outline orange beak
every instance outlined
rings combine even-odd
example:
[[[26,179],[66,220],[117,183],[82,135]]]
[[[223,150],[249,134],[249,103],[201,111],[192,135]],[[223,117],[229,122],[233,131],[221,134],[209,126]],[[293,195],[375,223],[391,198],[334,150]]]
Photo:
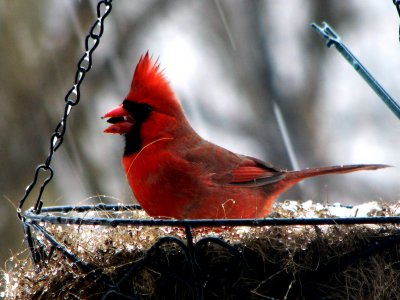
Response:
[[[130,133],[135,123],[135,120],[133,119],[128,111],[124,109],[122,104],[114,108],[109,111],[104,115],[101,118],[103,119],[108,118],[107,122],[112,124],[103,131],[106,133],[121,134]]]

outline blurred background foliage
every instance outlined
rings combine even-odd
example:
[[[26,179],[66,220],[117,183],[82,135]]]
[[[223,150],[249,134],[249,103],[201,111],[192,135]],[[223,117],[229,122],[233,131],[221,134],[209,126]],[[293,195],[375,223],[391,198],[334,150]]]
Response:
[[[398,39],[399,18],[391,1],[327,1],[309,0],[283,1],[173,0],[120,0],[113,3],[113,9],[105,24],[105,33],[95,54],[93,67],[82,85],[81,103],[72,111],[64,143],[54,156],[53,165],[56,175],[43,196],[44,205],[88,204],[102,201],[132,203],[132,197],[120,165],[123,144],[121,137],[105,135],[101,131],[107,126],[100,116],[124,99],[129,87],[133,69],[140,55],[147,50],[160,61],[167,77],[183,104],[193,127],[204,137],[237,152],[257,157],[282,168],[292,169],[273,108],[280,107],[300,168],[322,165],[357,163],[383,163],[400,166],[398,154],[400,123],[336,51],[327,49],[322,40],[309,26],[311,22],[327,21],[335,28],[349,47],[395,98],[399,95],[398,72],[400,68],[400,51]],[[15,207],[33,177],[35,167],[44,161],[49,150],[50,135],[62,116],[65,94],[72,87],[77,62],[84,50],[84,38],[95,18],[96,1],[45,0],[39,1],[0,0],[0,135],[1,143],[0,202],[1,262],[25,247],[20,224],[16,218]],[[312,179],[286,193],[281,199],[312,199],[318,202],[352,204],[376,200],[392,202],[399,199],[399,168],[387,170]],[[26,204],[25,209],[34,204],[34,195]]]

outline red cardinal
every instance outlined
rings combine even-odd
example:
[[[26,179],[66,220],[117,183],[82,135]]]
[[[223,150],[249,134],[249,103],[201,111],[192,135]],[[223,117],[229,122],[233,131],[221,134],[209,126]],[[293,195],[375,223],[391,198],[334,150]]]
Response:
[[[251,218],[263,217],[270,212],[272,204],[278,195],[305,178],[334,173],[346,173],[361,170],[373,170],[385,167],[385,165],[352,165],[315,168],[298,171],[285,171],[254,158],[234,153],[201,138],[189,124],[179,101],[161,72],[157,63],[153,63],[147,52],[137,64],[129,92],[122,104],[102,116],[111,124],[104,132],[125,135],[125,148],[122,161],[129,184],[137,200],[148,214],[155,217],[169,217],[178,219]]]

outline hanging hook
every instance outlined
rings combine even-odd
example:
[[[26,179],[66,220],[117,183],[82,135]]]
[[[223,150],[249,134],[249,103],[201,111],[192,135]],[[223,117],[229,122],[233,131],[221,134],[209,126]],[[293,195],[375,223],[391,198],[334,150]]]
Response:
[[[321,27],[314,23],[311,24],[311,27],[319,33],[323,38],[327,40],[327,45],[329,48],[333,45],[342,55],[353,67],[357,72],[367,83],[396,116],[400,120],[400,107],[396,101],[392,98],[378,82],[367,70],[362,64],[351,52],[344,44],[341,40],[338,34],[325,22],[323,22]]]

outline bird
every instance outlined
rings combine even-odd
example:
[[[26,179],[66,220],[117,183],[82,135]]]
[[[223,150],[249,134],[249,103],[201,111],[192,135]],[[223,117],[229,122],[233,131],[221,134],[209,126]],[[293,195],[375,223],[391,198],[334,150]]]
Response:
[[[135,69],[129,92],[120,105],[112,109],[102,116],[110,124],[103,132],[122,135],[125,140],[122,161],[127,180],[136,199],[148,215],[158,218],[189,219],[247,219],[262,218],[270,214],[274,202],[279,195],[302,180],[311,177],[329,174],[340,174],[363,170],[374,170],[387,167],[381,164],[367,164],[345,165],[312,168],[296,171],[287,171],[252,157],[232,152],[200,137],[190,125],[180,102],[170,86],[157,60],[153,60],[148,51],[140,57]]]

